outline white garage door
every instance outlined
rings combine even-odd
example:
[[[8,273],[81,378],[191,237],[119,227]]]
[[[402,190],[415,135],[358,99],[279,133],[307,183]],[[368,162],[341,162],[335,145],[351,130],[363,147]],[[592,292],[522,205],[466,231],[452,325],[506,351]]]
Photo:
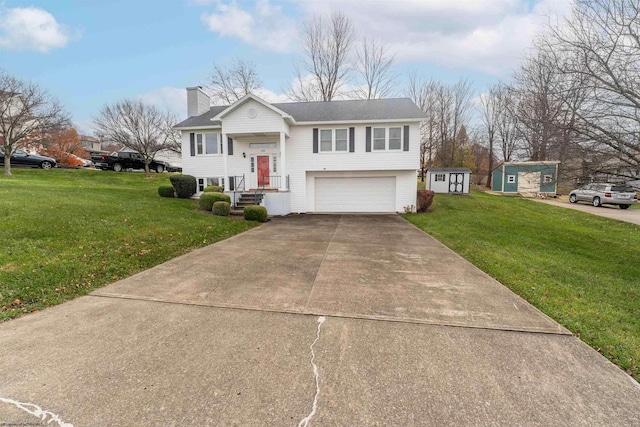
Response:
[[[352,177],[342,178],[315,178],[315,212],[395,212],[395,193],[396,186],[395,177],[370,177],[356,178]]]

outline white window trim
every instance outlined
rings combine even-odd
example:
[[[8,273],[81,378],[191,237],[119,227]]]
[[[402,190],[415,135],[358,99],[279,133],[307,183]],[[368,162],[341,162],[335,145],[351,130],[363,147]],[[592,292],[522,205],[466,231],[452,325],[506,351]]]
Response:
[[[507,175],[507,183],[514,183],[516,182],[515,175]]]
[[[435,176],[435,182],[446,182],[446,174],[442,173],[436,173]],[[443,179],[438,179],[440,177]]]
[[[377,127],[372,127],[371,136],[371,152],[403,152],[404,130],[404,126],[379,126]],[[390,129],[399,127],[400,131],[400,147],[396,149],[390,149]],[[385,149],[375,149],[375,129],[385,129]]]
[[[543,183],[546,184],[551,183],[553,182],[553,178],[552,175],[548,174],[547,174],[543,176]]]
[[[322,128],[318,130],[318,153],[323,154],[336,154],[349,153],[350,137],[349,128]],[[336,150],[337,139],[336,138],[336,131],[340,130],[344,130],[348,134],[346,139],[347,145],[346,150]],[[327,131],[331,131],[331,150],[322,150],[322,131]]]
[[[221,132],[202,132],[200,133],[196,133],[194,138],[195,142],[195,157],[215,157],[222,156],[222,151]],[[202,135],[202,143],[203,151],[206,151],[206,134],[218,134],[217,140],[217,144],[218,152],[213,154],[209,154],[205,153],[199,154],[198,151],[198,135]]]

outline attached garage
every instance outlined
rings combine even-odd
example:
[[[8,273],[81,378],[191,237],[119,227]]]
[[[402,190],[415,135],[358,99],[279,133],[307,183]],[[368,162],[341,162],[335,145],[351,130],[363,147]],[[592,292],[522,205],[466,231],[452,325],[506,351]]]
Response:
[[[315,212],[333,213],[346,212],[376,212],[387,213],[396,211],[396,176],[385,176],[383,177],[315,177]]]

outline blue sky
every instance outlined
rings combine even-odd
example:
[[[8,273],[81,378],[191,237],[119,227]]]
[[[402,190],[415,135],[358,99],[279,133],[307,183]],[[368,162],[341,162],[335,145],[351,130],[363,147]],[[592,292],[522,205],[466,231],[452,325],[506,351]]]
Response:
[[[272,101],[284,101],[282,93],[294,78],[294,63],[299,54],[296,32],[301,22],[313,14],[320,15],[339,9],[352,19],[358,37],[373,37],[385,43],[396,56],[398,95],[402,95],[408,72],[414,70],[424,77],[452,82],[463,76],[472,80],[479,93],[498,79],[507,78],[526,53],[532,36],[539,29],[549,13],[566,13],[570,0],[411,0],[350,2],[346,0],[298,1],[258,0],[254,1],[202,0],[19,1],[5,0],[0,6],[0,67],[14,76],[36,82],[60,99],[82,132],[91,133],[91,119],[104,104],[137,97],[185,116],[186,104],[185,87],[206,84],[214,63],[227,65],[235,58],[253,61],[264,83],[263,96]]]

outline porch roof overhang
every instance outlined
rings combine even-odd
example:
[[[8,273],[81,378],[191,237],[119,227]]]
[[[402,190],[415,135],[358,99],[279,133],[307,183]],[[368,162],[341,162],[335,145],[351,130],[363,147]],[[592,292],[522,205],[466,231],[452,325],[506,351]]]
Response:
[[[226,133],[227,136],[235,139],[240,138],[279,138],[281,132],[235,132],[233,133]],[[285,135],[287,135],[285,131]]]

